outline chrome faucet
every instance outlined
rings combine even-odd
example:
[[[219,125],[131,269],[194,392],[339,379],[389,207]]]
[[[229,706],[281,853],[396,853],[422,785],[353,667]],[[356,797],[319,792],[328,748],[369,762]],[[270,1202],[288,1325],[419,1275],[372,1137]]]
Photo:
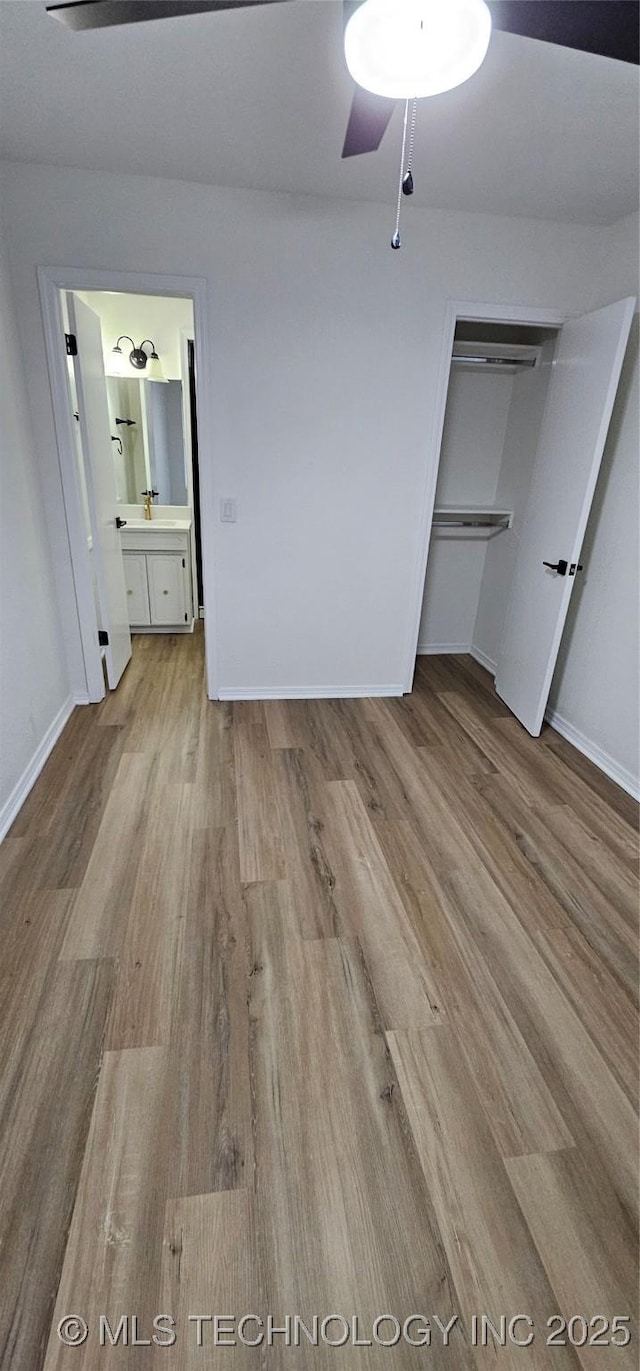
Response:
[[[144,519],[150,521],[152,517],[152,499],[157,496],[159,492],[155,488],[141,492],[144,497],[144,506],[143,504]]]

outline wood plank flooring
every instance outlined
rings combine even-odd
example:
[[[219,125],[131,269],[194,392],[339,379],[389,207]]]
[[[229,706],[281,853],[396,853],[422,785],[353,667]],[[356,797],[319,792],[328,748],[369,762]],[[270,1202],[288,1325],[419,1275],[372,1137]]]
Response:
[[[100,706],[77,709],[0,852],[2,959],[0,965],[0,1365],[4,1371],[191,1371],[221,1367],[277,1371],[500,1367],[594,1371],[637,1366],[637,810],[628,797],[549,729],[532,741],[498,700],[487,675],[469,657],[419,658],[413,695],[402,699],[210,703],[205,698],[202,638],[139,637],[121,687]],[[529,1346],[481,1344],[472,1320],[486,1314],[494,1324],[525,1314],[513,1337],[534,1334]],[[86,1341],[67,1347],[56,1330],[67,1314],[87,1320]],[[631,1316],[629,1344],[605,1345],[619,1316]],[[548,1347],[553,1315],[574,1323]]]

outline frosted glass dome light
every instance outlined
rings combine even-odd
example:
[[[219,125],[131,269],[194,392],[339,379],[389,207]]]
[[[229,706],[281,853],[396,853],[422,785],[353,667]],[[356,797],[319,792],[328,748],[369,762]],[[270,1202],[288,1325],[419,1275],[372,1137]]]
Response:
[[[164,374],[160,360],[157,353],[154,348],[148,360],[144,375],[148,381],[167,383],[167,379]]]
[[[348,21],[345,31],[345,58],[350,74],[359,85],[378,95],[396,99],[409,99],[437,94],[453,88],[469,79],[484,61],[491,34],[491,16],[485,0],[365,0]]]
[[[114,377],[125,377],[129,372],[129,367],[121,347],[119,345],[120,339],[114,347],[109,355],[108,367],[106,369],[106,373]]]

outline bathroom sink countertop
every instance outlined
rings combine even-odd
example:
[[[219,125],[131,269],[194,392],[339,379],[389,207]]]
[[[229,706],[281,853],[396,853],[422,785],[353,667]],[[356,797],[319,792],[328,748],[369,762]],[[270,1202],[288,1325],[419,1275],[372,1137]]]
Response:
[[[190,530],[191,526],[191,518],[177,519],[165,519],[161,517],[153,518],[150,521],[143,518],[127,518],[123,527],[137,532],[142,531],[157,531],[170,530],[186,532]]]

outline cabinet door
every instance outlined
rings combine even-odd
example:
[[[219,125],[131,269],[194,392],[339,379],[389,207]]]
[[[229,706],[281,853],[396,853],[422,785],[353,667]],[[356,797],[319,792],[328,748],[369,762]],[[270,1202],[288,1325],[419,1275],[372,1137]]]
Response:
[[[128,613],[128,620],[130,625],[148,625],[150,621],[150,611],[147,578],[147,557],[142,553],[124,552],[123,557]]]
[[[170,553],[147,554],[147,567],[151,620],[151,624],[181,625],[187,622],[186,583],[186,572],[183,563],[185,559],[180,554]]]

